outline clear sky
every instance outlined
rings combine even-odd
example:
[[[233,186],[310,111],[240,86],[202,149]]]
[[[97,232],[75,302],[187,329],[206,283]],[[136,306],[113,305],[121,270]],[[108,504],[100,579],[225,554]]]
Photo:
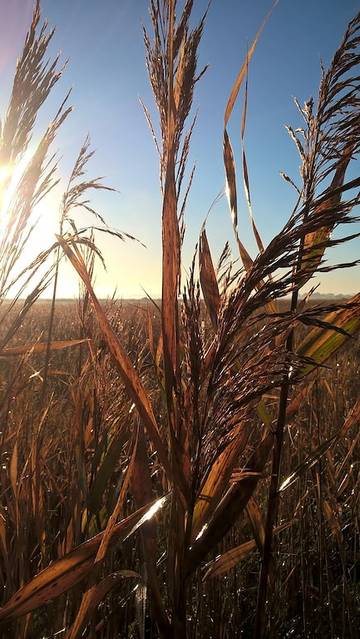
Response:
[[[158,297],[161,289],[160,201],[157,156],[139,102],[141,96],[153,112],[153,102],[145,69],[142,24],[150,25],[146,0],[42,0],[42,13],[56,29],[52,51],[61,50],[64,59],[70,58],[66,72],[42,112],[35,138],[45,126],[68,88],[73,87],[71,102],[76,108],[57,137],[56,145],[62,157],[60,172],[65,179],[88,131],[97,154],[89,166],[90,176],[105,175],[107,183],[120,191],[116,194],[97,194],[93,201],[110,224],[135,235],[146,244],[146,248],[112,239],[98,238],[109,270],[105,273],[99,268],[97,272],[97,290],[100,296],[111,294],[116,286],[120,297],[143,297],[143,289]],[[328,63],[345,30],[347,23],[359,9],[358,0],[280,0],[260,40],[250,68],[248,121],[246,143],[254,212],[261,233],[266,243],[280,229],[291,211],[294,198],[292,189],[278,176],[280,169],[297,179],[299,160],[284,127],[286,123],[297,125],[298,116],[291,97],[296,96],[302,101],[317,93],[320,59]],[[202,222],[213,199],[223,187],[222,138],[223,114],[229,92],[249,45],[271,4],[269,0],[213,0],[200,49],[200,65],[209,64],[209,70],[197,87],[194,103],[198,111],[198,120],[193,139],[191,159],[198,166],[186,216],[187,232],[183,256],[184,269],[189,264]],[[13,71],[32,12],[32,0],[0,0],[0,109],[4,113]],[[212,212],[208,224],[209,239],[215,255],[219,254],[226,239],[232,240],[232,227],[225,197]],[[330,274],[322,278],[320,292],[349,293],[358,290],[359,269]],[[51,239],[57,212],[56,196],[60,193],[54,193],[43,211],[44,220],[37,236],[44,242]],[[239,228],[244,243],[254,255],[255,247],[250,230],[245,202],[240,197]],[[233,115],[230,131],[239,168],[239,149],[240,105]],[[65,269],[61,279],[60,295],[69,296],[78,289],[70,269]],[[359,256],[359,242],[355,241],[331,255],[330,259],[354,259]],[[200,16],[208,0],[195,0],[195,17]]]

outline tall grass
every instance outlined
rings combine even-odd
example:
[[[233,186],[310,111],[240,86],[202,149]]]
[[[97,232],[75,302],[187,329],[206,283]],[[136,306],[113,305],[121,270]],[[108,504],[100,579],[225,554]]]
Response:
[[[132,312],[113,301],[101,305],[93,288],[94,260],[100,257],[95,234],[100,230],[127,236],[108,228],[91,206],[88,190],[106,188],[100,178],[85,177],[91,154],[88,139],[82,147],[63,197],[57,238],[27,268],[16,268],[32,232],[30,213],[56,182],[56,160],[47,156],[57,130],[70,113],[66,99],[23,172],[4,211],[0,258],[2,327],[0,353],[1,377],[1,429],[0,578],[4,595],[0,616],[4,637],[153,637],[306,636],[356,637],[359,472],[355,462],[359,444],[358,359],[352,348],[360,326],[360,298],[320,305],[298,294],[315,273],[353,266],[354,262],[331,266],[325,260],[325,250],[356,235],[333,239],[331,230],[357,221],[359,176],[347,181],[346,170],[359,151],[359,15],[351,22],[328,70],[323,71],[318,98],[298,107],[305,122],[302,129],[287,128],[300,154],[302,183],[295,186],[296,205],[282,231],[265,247],[253,216],[244,142],[247,104],[247,72],[261,32],[256,37],[234,83],[224,113],[224,165],[230,212],[243,269],[225,246],[216,268],[204,226],[186,282],[181,280],[180,269],[186,204],[194,173],[187,165],[195,119],[191,119],[194,91],[205,70],[197,70],[197,56],[207,16],[191,28],[193,1],[150,1],[152,34],[145,30],[146,63],[159,115],[159,126],[154,124],[148,108],[143,107],[159,152],[162,200],[162,299]],[[11,174],[24,157],[40,107],[60,75],[57,60],[45,66],[45,53],[53,33],[39,27],[40,11],[37,2],[2,131],[1,158]],[[237,175],[228,124],[242,85],[245,97],[241,131],[243,183],[259,252],[253,259],[238,235]],[[83,287],[77,310],[63,310],[56,297],[60,261],[66,257],[78,273]],[[94,226],[81,228],[72,215],[83,207],[95,216]],[[34,304],[49,283],[53,285],[51,306]],[[322,366],[337,364],[331,373]],[[10,192],[10,176],[3,193]]]

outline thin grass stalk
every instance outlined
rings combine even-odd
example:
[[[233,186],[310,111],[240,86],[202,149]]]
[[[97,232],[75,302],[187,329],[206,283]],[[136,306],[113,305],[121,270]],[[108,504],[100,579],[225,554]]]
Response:
[[[274,442],[272,459],[271,476],[267,506],[267,513],[265,525],[265,535],[262,561],[258,591],[257,605],[255,622],[254,635],[254,639],[261,639],[263,635],[266,611],[266,604],[268,580],[270,568],[270,564],[272,560],[272,543],[274,527],[277,519],[279,504],[279,494],[278,489],[281,458],[287,415],[286,416],[290,385],[289,372],[285,378],[280,392],[278,418],[274,434]],[[292,329],[286,341],[285,350],[292,353],[294,341],[294,332]],[[298,288],[293,293],[291,303],[291,311],[295,312],[298,302]],[[303,240],[299,247],[298,268],[301,268],[301,263],[303,251]]]
[[[40,404],[41,408],[43,406],[46,394],[48,375],[50,360],[51,345],[53,330],[54,321],[57,290],[59,268],[60,254],[60,247],[58,247],[56,251],[55,258],[55,267],[53,287],[51,302],[51,306],[49,316],[49,320],[47,338],[47,344],[45,356],[43,375],[42,392],[41,390]],[[60,226],[59,234],[62,235],[62,223]]]
[[[281,458],[284,436],[284,431],[287,421],[287,408],[289,393],[291,387],[289,370],[285,376],[280,392],[277,423],[274,433],[274,441],[271,470],[271,475],[267,506],[267,513],[265,525],[265,535],[258,591],[255,623],[254,630],[254,639],[259,639],[263,638],[266,613],[267,590],[270,567],[272,559],[272,544],[274,527],[277,520],[280,496],[278,490]],[[315,165],[315,153],[311,159],[310,178],[308,182],[303,215],[303,221],[306,223],[310,207],[310,200],[314,177]],[[300,240],[297,261],[294,271],[294,277],[301,271],[305,244],[305,235]],[[291,298],[290,310],[292,314],[297,310],[300,286],[298,285],[294,288]],[[285,342],[285,352],[292,353],[294,344],[295,332],[292,328]],[[318,142],[320,130],[318,130],[316,138],[316,146]]]

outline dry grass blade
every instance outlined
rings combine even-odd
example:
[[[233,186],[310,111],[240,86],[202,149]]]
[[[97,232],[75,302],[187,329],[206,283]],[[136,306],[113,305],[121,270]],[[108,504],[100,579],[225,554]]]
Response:
[[[206,570],[203,579],[204,581],[210,578],[219,577],[224,575],[241,561],[248,557],[251,552],[256,549],[256,542],[254,538],[218,556],[210,565],[206,564]]]
[[[58,236],[58,240],[64,251],[67,256],[83,281],[90,295],[99,324],[115,362],[118,368],[125,386],[136,407],[157,452],[169,479],[172,475],[166,448],[160,435],[157,424],[149,398],[144,388],[138,375],[119,340],[112,329],[98,300],[93,289],[86,269],[80,254],[76,255],[69,245],[62,237]]]
[[[8,556],[8,552],[6,536],[6,522],[5,518],[1,512],[0,515],[0,539],[2,550],[2,552],[6,558]]]
[[[305,236],[304,247],[306,253],[303,259],[303,269],[308,272],[309,280],[320,264],[326,247],[326,241],[330,238],[332,227],[325,227]],[[344,151],[343,155],[340,159],[330,186],[330,191],[337,189],[343,185],[347,167],[351,159],[355,144],[351,143],[348,148]],[[319,213],[327,208],[333,208],[340,204],[341,198],[341,192],[335,192],[337,193],[319,206]]]
[[[201,535],[197,534],[197,539],[189,550],[188,557],[187,571],[190,574],[194,571],[210,550],[221,540],[228,531],[244,509],[257,487],[259,480],[259,473],[263,471],[267,462],[273,443],[273,434],[269,433],[260,443],[255,451],[249,460],[247,465],[248,469],[254,471],[257,475],[249,477],[243,481],[235,484],[231,484],[218,504],[210,516],[201,522]]]
[[[226,190],[228,198],[231,216],[234,229],[237,231],[238,227],[237,193],[236,184],[236,174],[234,157],[229,136],[226,129],[224,131],[223,154],[226,177]]]
[[[10,347],[3,349],[0,353],[0,358],[4,358],[9,357],[27,354],[35,354],[42,353],[46,351],[48,347],[48,342],[35,342],[35,343],[23,345],[23,346]],[[90,342],[88,338],[82,338],[84,339],[64,340],[57,340],[50,342],[49,349],[53,351],[57,350],[61,350],[74,347],[83,344]]]
[[[256,48],[258,41],[265,26],[278,2],[278,0],[276,0],[273,5],[270,11],[265,18],[257,33],[253,42],[247,54],[246,59],[241,68],[232,87],[226,108],[224,118],[224,127],[226,128],[231,115],[239,93],[241,86],[243,82],[246,77],[249,64],[252,58]]]
[[[255,540],[258,548],[261,553],[264,544],[265,536],[265,531],[262,514],[259,506],[254,497],[251,497],[248,502],[246,508],[247,513],[250,520],[254,535]]]
[[[144,552],[144,556],[151,599],[151,606],[159,628],[163,634],[169,633],[170,625],[162,598],[160,580],[157,572],[158,540],[157,532],[158,528],[156,519],[149,520],[142,528],[141,534]],[[152,499],[153,493],[153,489],[149,459],[144,431],[140,423],[139,430],[139,439],[137,447],[134,468],[130,481],[130,489],[138,508]]]
[[[240,455],[246,444],[248,436],[248,432],[245,426],[239,425],[238,430],[233,440],[216,458],[208,473],[206,478],[201,487],[194,507],[192,527],[192,541],[200,538],[207,528],[210,519],[212,515],[219,503],[221,498],[228,488],[233,469]]]
[[[134,468],[137,450],[138,436],[138,431],[137,429],[132,445],[132,452],[129,461],[128,467],[122,482],[121,487],[116,505],[109,519],[102,538],[100,546],[95,559],[95,564],[103,561],[106,555],[111,538],[113,530],[122,512],[129,485]]]
[[[246,123],[248,103],[248,67],[246,73],[246,78],[244,100],[241,129],[242,158],[243,176],[243,181],[245,196],[253,231],[258,248],[261,253],[264,249],[264,246],[255,222],[253,212],[251,200],[250,188],[249,175],[244,142],[245,136]]]
[[[0,610],[0,622],[24,615],[64,593],[82,580],[91,572],[94,564],[94,559],[102,540],[104,532],[98,535],[80,545],[64,557],[56,561],[41,572],[16,592],[6,604]],[[165,504],[166,498],[162,497],[143,507],[114,526],[111,538],[111,545],[127,538],[137,530],[155,514]]]
[[[311,454],[307,456],[305,460],[282,482],[279,488],[279,492],[283,492],[293,484],[304,472],[308,470],[316,464],[319,460],[327,451],[333,444],[338,438],[340,434],[342,429],[339,432],[328,440],[324,442],[314,450]]]
[[[216,577],[221,577],[234,567],[240,562],[247,558],[250,553],[256,548],[257,544],[254,538],[218,556],[216,559],[205,566],[205,573],[203,577],[203,580]],[[280,525],[274,530],[275,533],[279,533],[291,526],[293,522]]]
[[[230,140],[226,129],[224,129],[224,152],[223,154],[226,178],[226,191],[228,198],[231,216],[236,240],[238,245],[240,256],[246,271],[250,271],[253,264],[253,261],[239,237],[238,228],[238,212],[237,201],[236,174],[235,163]]]
[[[175,186],[175,174],[169,165],[165,182],[163,213],[163,265],[162,296],[162,325],[164,360],[168,397],[172,395],[177,374],[178,358],[178,319],[177,300],[179,283],[180,251],[180,239],[177,214],[177,204]]]
[[[9,471],[10,479],[11,484],[14,495],[17,495],[17,489],[18,467],[18,441],[16,441],[15,444],[12,454],[11,458]]]
[[[239,250],[240,256],[246,272],[250,273],[254,264],[252,259],[244,245],[240,239],[238,229],[238,215],[235,162],[229,136],[225,127],[224,129],[223,155],[226,179],[226,191],[228,199],[235,237]],[[253,220],[252,221],[253,229],[259,245],[261,246],[261,252],[263,252],[264,248],[260,237]],[[276,313],[276,307],[273,300],[268,300],[267,307],[270,313]],[[260,281],[257,284],[257,288],[261,288],[264,282]],[[271,271],[268,278],[271,280]],[[245,171],[246,163],[243,167]]]
[[[65,635],[66,639],[77,639],[81,634],[91,616],[98,606],[105,598],[108,593],[116,588],[117,585],[124,579],[134,579],[140,582],[142,578],[140,574],[131,570],[121,570],[107,576],[97,584],[91,587],[83,598],[75,621],[68,633]]]
[[[245,194],[251,221],[252,228],[257,245],[260,252],[264,252],[264,245],[257,227],[255,221],[252,208],[250,192],[250,188],[248,170],[246,156],[244,148],[242,153],[243,163],[243,178]]]
[[[201,231],[199,246],[199,261],[200,281],[205,303],[207,307],[212,324],[216,329],[218,321],[218,315],[220,304],[220,296],[217,279],[206,234],[205,228]]]

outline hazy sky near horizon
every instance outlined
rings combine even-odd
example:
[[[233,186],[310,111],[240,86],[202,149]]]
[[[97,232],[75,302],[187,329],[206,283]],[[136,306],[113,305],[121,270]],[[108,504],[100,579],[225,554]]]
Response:
[[[66,180],[84,138],[89,132],[96,155],[89,165],[89,176],[105,175],[107,184],[118,189],[118,193],[95,194],[93,202],[111,225],[137,236],[147,247],[102,236],[99,241],[107,266],[107,274],[98,266],[96,277],[98,295],[111,295],[115,287],[120,297],[142,297],[144,289],[157,298],[161,289],[161,204],[158,175],[158,158],[139,101],[140,96],[155,115],[155,111],[144,62],[142,25],[150,26],[146,0],[42,0],[42,13],[56,29],[51,52],[61,51],[63,60],[69,59],[64,75],[41,112],[34,139],[38,137],[69,87],[73,88],[71,102],[75,108],[59,133],[55,146],[61,154],[60,174]],[[318,91],[321,58],[327,65],[341,39],[348,22],[360,8],[356,0],[280,0],[260,40],[250,68],[249,83],[249,102],[246,144],[254,213],[265,244],[281,229],[292,209],[295,194],[279,175],[282,170],[298,181],[299,159],[283,124],[299,125],[299,118],[291,97],[296,96],[302,102]],[[255,34],[272,3],[268,0],[212,0],[200,49],[199,68],[209,63],[209,69],[195,91],[194,103],[198,116],[190,157],[196,164],[195,178],[186,214],[187,231],[183,255],[183,267],[188,268],[202,223],[213,200],[224,187],[224,172],[222,158],[222,131],[224,110],[232,84]],[[15,66],[32,13],[33,0],[0,0],[2,19],[0,25],[0,111],[4,115]],[[238,167],[239,229],[243,241],[252,254],[256,253],[241,185],[239,132],[241,108],[241,99],[229,127]],[[226,240],[230,240],[236,257],[227,202],[224,197],[211,213],[206,227],[215,257],[219,255]],[[320,293],[352,293],[358,289],[360,269],[340,271],[321,277]],[[37,237],[50,244],[56,225],[60,188],[50,196],[43,210]],[[329,253],[329,261],[359,258],[359,240]],[[62,273],[59,294],[66,297],[77,293],[77,280],[68,266]],[[206,7],[208,0],[195,0],[194,19],[198,18]]]

